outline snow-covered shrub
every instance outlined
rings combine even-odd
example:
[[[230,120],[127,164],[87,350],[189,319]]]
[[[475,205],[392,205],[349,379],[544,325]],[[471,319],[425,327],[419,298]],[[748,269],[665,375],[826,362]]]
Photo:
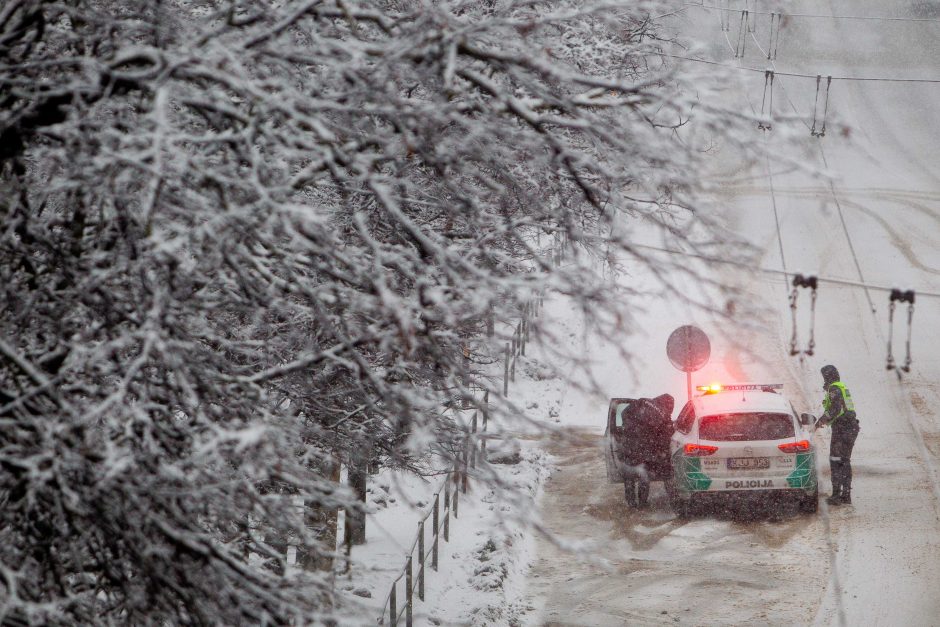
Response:
[[[427,449],[450,455],[461,448],[466,426],[441,408],[451,399],[490,390],[492,416],[509,411],[487,369],[501,359],[502,338],[488,339],[488,322],[512,320],[532,290],[555,289],[577,296],[587,312],[622,323],[624,301],[602,286],[590,256],[644,264],[651,260],[631,243],[632,224],[652,225],[674,241],[709,237],[696,218],[699,146],[675,135],[695,115],[705,132],[731,137],[737,119],[698,99],[706,90],[660,52],[670,44],[652,18],[675,8],[666,2],[343,0],[13,0],[0,5],[0,173],[0,616],[36,623],[265,623],[321,619],[331,593],[326,574],[334,548],[336,507],[357,511],[365,489],[339,486],[339,463],[362,485],[367,467],[380,463],[417,468]],[[568,241],[569,261],[557,267],[545,246]],[[302,569],[285,568],[287,539],[300,547]]]

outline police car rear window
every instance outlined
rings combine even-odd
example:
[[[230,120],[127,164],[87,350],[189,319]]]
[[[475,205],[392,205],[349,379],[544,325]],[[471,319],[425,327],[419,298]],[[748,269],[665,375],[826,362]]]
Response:
[[[756,412],[746,413],[725,414],[706,416],[701,419],[699,430],[699,439],[719,441],[776,440],[794,437],[795,431],[792,416],[782,413]]]

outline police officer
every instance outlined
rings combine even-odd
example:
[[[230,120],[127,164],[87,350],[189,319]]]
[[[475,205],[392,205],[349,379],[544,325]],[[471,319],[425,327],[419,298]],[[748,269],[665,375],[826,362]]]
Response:
[[[851,504],[851,483],[852,479],[851,456],[855,441],[860,430],[851,393],[841,381],[838,370],[833,365],[826,365],[821,369],[826,395],[823,401],[825,412],[818,421],[816,427],[830,425],[832,429],[830,449],[830,463],[833,493],[826,501],[831,505]]]

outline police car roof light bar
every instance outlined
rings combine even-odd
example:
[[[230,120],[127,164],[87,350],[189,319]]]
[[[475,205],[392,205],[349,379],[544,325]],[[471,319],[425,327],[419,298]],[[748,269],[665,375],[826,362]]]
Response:
[[[708,393],[716,393],[721,391],[724,389],[722,385],[716,383],[716,384],[696,386],[696,390],[701,392]]]
[[[780,383],[760,384],[762,383],[747,383],[743,384],[722,385],[718,384],[696,386],[696,390],[708,394],[712,394],[727,391],[760,391],[771,392],[777,390],[783,389],[784,384]]]

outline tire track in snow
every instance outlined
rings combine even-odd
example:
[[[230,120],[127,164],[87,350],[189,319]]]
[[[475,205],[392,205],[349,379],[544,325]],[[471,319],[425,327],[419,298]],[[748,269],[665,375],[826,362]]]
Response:
[[[929,193],[908,195],[893,192],[875,193],[876,190],[863,190],[855,189],[850,192],[840,191],[839,195],[842,204],[866,214],[878,223],[888,235],[893,245],[912,266],[927,273],[940,275],[940,268],[932,266],[921,260],[905,237],[880,213],[861,201],[846,198],[860,196],[893,202],[901,207],[913,209],[935,221],[940,225],[940,213],[914,200],[914,198],[933,199],[940,203],[940,193],[934,195]],[[823,188],[810,188],[801,189],[787,188],[776,188],[775,192],[778,196],[814,198],[831,194],[830,190]],[[761,195],[759,188],[736,189],[739,194],[756,196]],[[931,243],[925,233],[913,233],[927,245]]]
[[[885,219],[877,212],[859,203],[851,201],[845,201],[846,206],[851,206],[860,212],[865,214],[877,222],[886,233],[890,239],[892,244],[913,267],[928,273],[940,275],[940,269],[926,264],[915,254],[912,247],[900,233]]]

